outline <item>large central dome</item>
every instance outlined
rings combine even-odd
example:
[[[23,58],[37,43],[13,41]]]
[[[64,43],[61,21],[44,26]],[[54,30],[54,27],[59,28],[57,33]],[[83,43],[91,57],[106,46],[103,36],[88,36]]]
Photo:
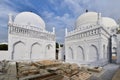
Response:
[[[78,27],[85,24],[90,23],[96,23],[98,18],[98,13],[94,12],[89,12],[85,13],[78,17],[77,21],[76,19],[76,25],[75,23],[76,27]]]
[[[41,17],[36,14],[35,14],[31,12],[23,12],[19,14],[15,17],[14,23],[16,24],[23,25],[29,25],[43,29],[45,29],[45,23]]]

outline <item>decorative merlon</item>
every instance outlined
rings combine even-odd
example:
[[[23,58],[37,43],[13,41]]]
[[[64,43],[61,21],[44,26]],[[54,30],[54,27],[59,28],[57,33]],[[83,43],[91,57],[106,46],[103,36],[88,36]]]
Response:
[[[9,15],[9,22],[7,23],[13,23],[13,17],[11,13]]]
[[[67,28],[65,28],[65,36],[67,36],[68,30],[67,32]]]

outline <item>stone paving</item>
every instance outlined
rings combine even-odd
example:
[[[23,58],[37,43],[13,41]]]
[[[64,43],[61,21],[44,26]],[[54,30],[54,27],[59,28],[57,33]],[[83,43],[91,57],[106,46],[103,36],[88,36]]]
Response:
[[[90,79],[92,80],[112,80],[112,78],[115,74],[116,70],[117,71],[119,67],[119,65],[113,64],[109,64],[105,66],[103,71],[100,73],[93,74],[96,76],[94,76]],[[98,75],[96,75],[96,74],[97,74]],[[119,80],[120,80],[120,79],[119,78]]]

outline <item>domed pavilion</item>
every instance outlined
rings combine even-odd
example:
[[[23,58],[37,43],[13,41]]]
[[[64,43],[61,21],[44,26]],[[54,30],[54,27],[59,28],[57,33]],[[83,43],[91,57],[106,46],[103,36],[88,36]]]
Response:
[[[73,31],[68,32],[66,28],[65,44],[65,48],[66,62],[76,63],[79,64],[83,64],[99,66],[106,65],[104,64],[108,63],[110,55],[110,48],[111,46],[110,41],[111,37],[116,31],[116,29],[118,26],[116,22],[116,21],[111,18],[107,17],[103,17],[102,18],[101,13],[93,12],[88,12],[84,13],[78,17],[75,23],[75,27]],[[116,47],[116,45],[115,41],[112,40],[114,45],[112,45]],[[114,38],[115,37],[111,38],[114,39]]]
[[[38,15],[32,12],[22,12],[20,13],[13,18],[13,17],[10,13],[9,16],[9,20],[8,24],[9,28],[8,36],[9,46],[9,51],[10,59],[13,60],[38,60],[51,59],[55,59],[55,30],[53,27],[53,32],[50,32],[45,29],[45,23],[43,19]]]

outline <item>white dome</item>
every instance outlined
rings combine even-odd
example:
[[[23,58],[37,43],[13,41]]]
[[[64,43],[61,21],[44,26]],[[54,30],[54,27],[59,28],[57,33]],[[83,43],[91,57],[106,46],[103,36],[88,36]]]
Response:
[[[86,13],[85,13],[78,17],[77,21],[76,19],[76,25],[75,23],[76,27],[76,28],[84,24],[89,23],[96,23],[98,18],[98,13],[94,12],[88,12]]]
[[[102,24],[106,27],[113,27],[117,26],[117,25],[116,21],[111,18],[105,17],[103,17],[102,20]]]
[[[43,29],[45,29],[45,23],[41,17],[34,13],[30,12],[23,12],[19,14],[15,17],[14,23],[16,24],[23,25],[29,25]]]
[[[82,27],[82,25],[91,24],[97,24],[99,15],[97,14],[99,13],[93,12],[88,12],[86,13],[85,13],[78,17],[77,21],[76,19],[75,27],[78,28]],[[117,24],[115,20],[111,18],[106,17],[102,17],[100,13],[101,19],[103,26],[108,27],[113,27],[117,26]]]

